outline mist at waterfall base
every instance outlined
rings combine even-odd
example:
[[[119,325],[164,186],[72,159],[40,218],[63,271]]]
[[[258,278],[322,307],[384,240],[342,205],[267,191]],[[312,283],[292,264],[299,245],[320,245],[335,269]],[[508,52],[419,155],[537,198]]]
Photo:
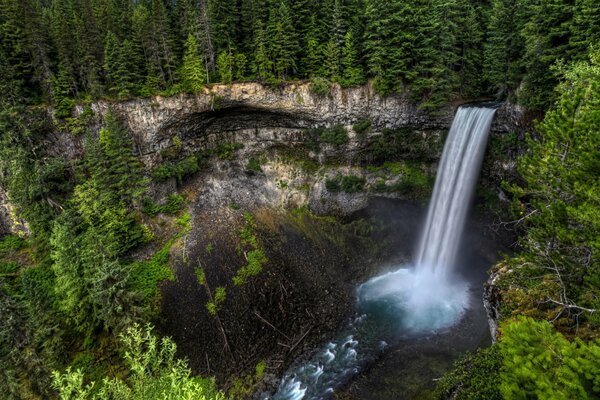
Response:
[[[372,362],[389,346],[404,338],[435,334],[451,327],[465,314],[471,301],[468,283],[453,273],[469,207],[481,165],[495,109],[483,107],[461,107],[457,112],[445,145],[419,246],[413,264],[398,267],[389,272],[369,280],[357,288],[358,315],[338,337],[324,345],[307,360],[297,361],[283,377],[276,393],[262,398],[280,400],[325,399],[332,396],[334,389],[346,383],[366,365]]]

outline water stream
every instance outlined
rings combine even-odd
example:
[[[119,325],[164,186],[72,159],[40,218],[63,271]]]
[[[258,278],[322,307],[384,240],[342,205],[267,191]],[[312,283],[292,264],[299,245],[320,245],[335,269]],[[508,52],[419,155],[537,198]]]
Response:
[[[446,142],[426,220],[414,264],[397,268],[393,271],[371,279],[357,288],[358,315],[335,339],[328,342],[306,359],[297,361],[283,377],[275,394],[263,395],[262,399],[285,400],[313,400],[330,398],[335,389],[345,384],[366,365],[376,360],[387,347],[407,338],[420,337],[437,333],[449,328],[462,318],[472,300],[468,284],[453,273],[469,207],[485,150],[488,134],[495,112],[494,108],[467,106],[458,109]]]

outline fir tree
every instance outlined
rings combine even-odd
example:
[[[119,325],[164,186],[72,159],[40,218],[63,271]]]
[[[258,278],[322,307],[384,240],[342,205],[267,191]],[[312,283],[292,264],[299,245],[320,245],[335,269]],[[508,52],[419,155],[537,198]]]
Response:
[[[343,65],[344,67],[342,83],[346,86],[354,86],[364,84],[365,80],[363,69],[358,60],[358,54],[354,37],[351,29],[346,34],[343,55]]]
[[[217,69],[221,82],[226,83],[231,83],[233,79],[234,58],[230,50],[224,50],[217,56]]]
[[[202,59],[198,51],[198,45],[195,37],[191,34],[189,34],[185,44],[185,52],[183,58],[183,64],[180,73],[182,83],[186,91],[193,93],[200,91],[204,86],[206,73]]]

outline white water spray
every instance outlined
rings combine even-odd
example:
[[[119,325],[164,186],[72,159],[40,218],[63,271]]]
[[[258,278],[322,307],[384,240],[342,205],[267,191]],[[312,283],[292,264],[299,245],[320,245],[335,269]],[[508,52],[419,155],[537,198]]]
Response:
[[[464,107],[458,110],[445,145],[441,162],[438,172],[425,226],[416,259],[417,270],[427,269],[437,275],[446,275],[453,269],[469,206],[481,165],[487,142],[488,134],[495,112],[494,108]]]
[[[426,221],[413,268],[409,269],[403,268],[391,273],[372,279],[359,287],[359,295],[361,302],[383,302],[392,312],[396,312],[401,321],[400,327],[409,334],[432,332],[452,326],[466,310],[469,301],[468,286],[454,277],[452,272],[455,267],[458,250],[464,228],[469,207],[485,151],[489,131],[495,112],[495,108],[463,107],[458,110],[446,141]]]
[[[494,108],[463,107],[458,110],[445,145],[426,222],[413,268],[403,268],[374,278],[359,286],[358,290],[359,306],[365,314],[354,321],[343,336],[319,349],[310,359],[290,369],[282,379],[279,388],[273,396],[267,395],[263,399],[286,400],[319,400],[331,397],[334,389],[356,374],[362,366],[388,345],[372,334],[384,335],[393,339],[399,335],[419,335],[436,332],[454,325],[467,309],[469,301],[468,285],[456,279],[451,272],[455,267],[458,248],[465,224],[468,209],[482,161],[489,131],[495,112]]]

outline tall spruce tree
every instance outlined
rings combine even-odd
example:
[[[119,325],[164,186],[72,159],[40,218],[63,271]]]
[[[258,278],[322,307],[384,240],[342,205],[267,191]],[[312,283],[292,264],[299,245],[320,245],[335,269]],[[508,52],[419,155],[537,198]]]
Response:
[[[198,44],[195,36],[190,33],[185,44],[185,52],[183,58],[183,63],[180,72],[181,79],[184,89],[191,93],[199,92],[203,87],[207,73],[202,58],[198,52]]]

